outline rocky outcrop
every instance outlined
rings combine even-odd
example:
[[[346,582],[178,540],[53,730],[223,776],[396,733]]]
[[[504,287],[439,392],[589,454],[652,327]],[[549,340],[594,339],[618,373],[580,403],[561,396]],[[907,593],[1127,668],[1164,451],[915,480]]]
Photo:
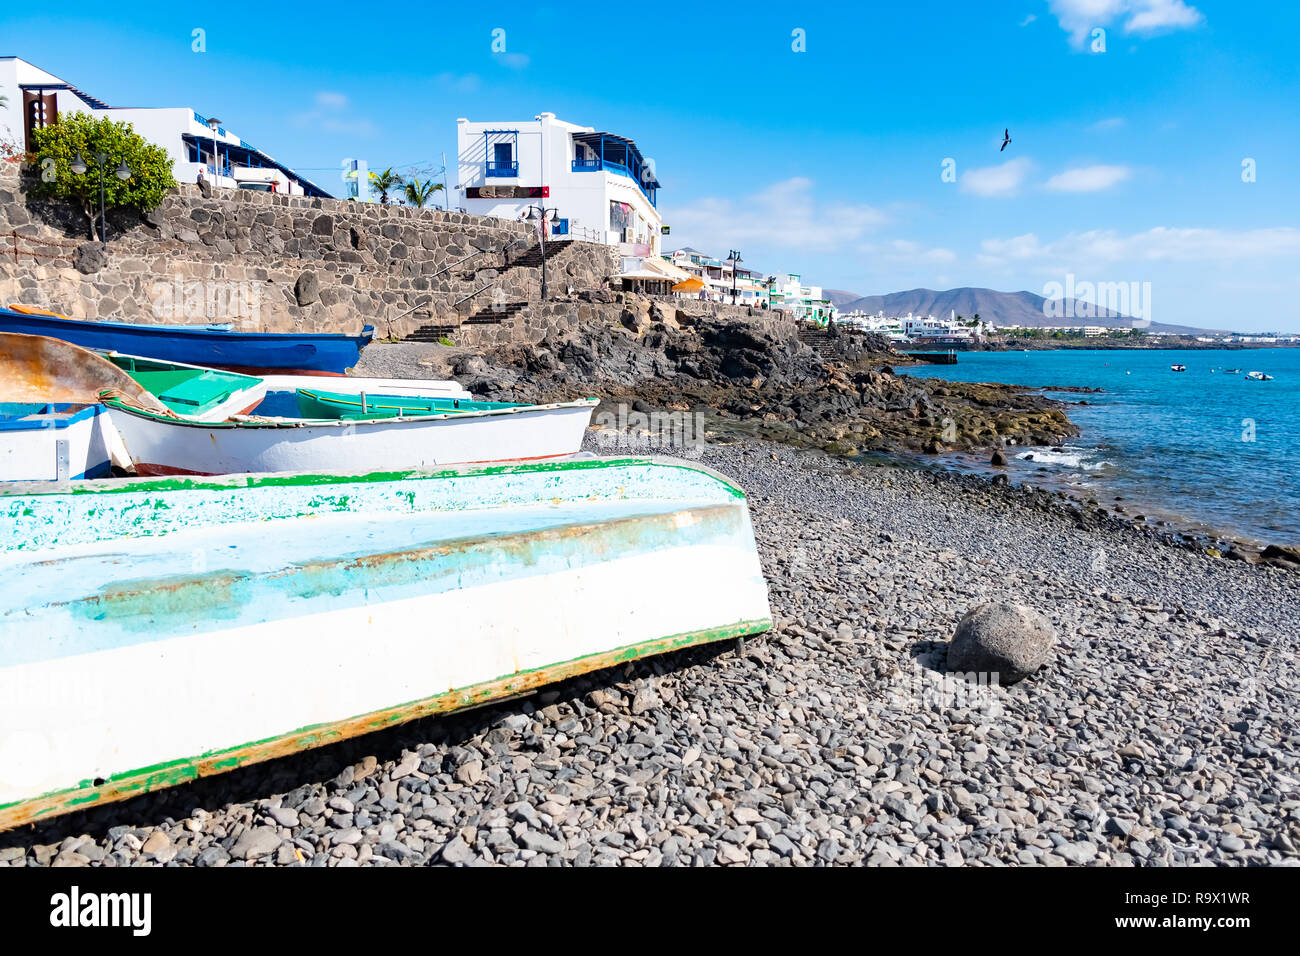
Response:
[[[662,309],[651,309],[648,315],[619,322],[579,322],[573,329],[555,329],[530,346],[509,344],[484,351],[485,365],[461,380],[471,391],[501,400],[536,401],[564,399],[576,393],[604,395],[609,403],[644,401],[655,407],[703,411],[714,431],[758,436],[847,455],[868,451],[940,451],[1016,444],[1054,444],[1077,432],[1056,402],[1032,391],[1008,386],[948,382],[888,374],[880,366],[897,357],[891,352],[867,353],[853,362],[829,364],[800,340],[794,325],[784,319],[676,313],[676,328],[663,321]]]

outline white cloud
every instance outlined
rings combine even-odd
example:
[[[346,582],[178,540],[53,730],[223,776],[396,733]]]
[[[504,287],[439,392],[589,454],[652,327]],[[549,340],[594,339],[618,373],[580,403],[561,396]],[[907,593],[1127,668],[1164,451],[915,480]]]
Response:
[[[1036,21],[1037,17],[1033,14],[1028,14],[1019,24],[1022,28]]]
[[[472,93],[477,92],[480,86],[480,77],[474,73],[459,75],[447,72],[436,74],[435,80],[440,84],[460,93]]]
[[[1008,196],[1016,193],[1032,169],[1032,163],[1026,158],[1017,158],[996,166],[984,167],[967,171],[959,178],[962,190],[982,196]]]
[[[1046,184],[1046,189],[1067,192],[1093,192],[1107,189],[1128,178],[1131,174],[1131,170],[1125,166],[1107,165],[1095,165],[1070,169],[1051,177]]]
[[[327,91],[320,91],[314,97],[316,105],[314,109],[295,114],[292,118],[294,125],[303,128],[312,128],[328,132],[367,137],[373,135],[376,131],[374,124],[368,119],[346,115],[349,99],[344,94]]]
[[[867,204],[821,203],[813,196],[812,181],[803,177],[795,177],[774,184],[740,201],[713,197],[665,211],[665,220],[672,225],[674,238],[688,245],[708,251],[731,248],[748,241],[770,247],[806,249],[833,250],[862,239],[866,234],[889,219],[881,210]]]
[[[1196,26],[1205,19],[1200,11],[1181,0],[1050,0],[1050,7],[1075,48],[1082,48],[1095,27],[1107,28],[1123,18],[1122,28],[1125,33],[1148,34],[1169,30],[1186,29]]]
[[[1090,128],[1094,131],[1099,131],[1120,128],[1126,124],[1126,120],[1122,117],[1110,117],[1098,121],[1092,124]]]
[[[1205,18],[1196,8],[1187,6],[1182,0],[1146,0],[1146,2],[1135,4],[1131,15],[1124,25],[1125,31],[1131,33],[1144,33],[1177,29],[1186,29],[1196,26]]]
[[[873,260],[894,263],[927,264],[945,264],[955,261],[957,257],[952,250],[941,247],[927,247],[914,241],[901,239],[896,239],[879,243],[864,243],[859,250]]]
[[[1039,261],[1057,270],[1067,269],[1080,273],[1089,268],[1114,263],[1157,262],[1210,262],[1237,261],[1300,255],[1300,228],[1288,226],[1241,230],[1166,227],[1162,226],[1125,236],[1113,230],[1095,230],[1069,234],[1044,244],[1033,232],[1005,239],[982,240],[979,261],[986,265],[1004,265],[1014,261],[1024,263]]]

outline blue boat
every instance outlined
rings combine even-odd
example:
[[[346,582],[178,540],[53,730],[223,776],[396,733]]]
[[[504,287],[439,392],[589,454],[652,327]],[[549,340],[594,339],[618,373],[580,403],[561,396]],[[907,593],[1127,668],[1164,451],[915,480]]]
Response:
[[[32,307],[11,304],[9,308],[0,308],[0,331],[52,337],[93,350],[118,352],[178,363],[253,373],[271,372],[287,374],[342,375],[358,362],[361,350],[372,340],[374,327],[366,324],[359,336],[328,333],[259,333],[228,331],[218,327],[156,326],[104,321],[82,321]]]

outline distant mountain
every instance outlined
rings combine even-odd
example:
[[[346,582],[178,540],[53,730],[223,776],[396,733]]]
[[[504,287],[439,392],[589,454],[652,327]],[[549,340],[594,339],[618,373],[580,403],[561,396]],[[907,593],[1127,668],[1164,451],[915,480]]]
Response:
[[[1066,300],[1049,309],[1044,309],[1045,297],[1027,291],[1005,292],[983,288],[964,287],[943,291],[918,289],[881,295],[864,296],[844,290],[829,290],[825,293],[840,312],[860,311],[872,314],[882,311],[887,315],[932,315],[945,319],[953,312],[968,319],[977,314],[985,321],[997,325],[1027,327],[1085,325],[1117,327],[1131,327],[1134,321],[1129,317],[1076,300]],[[1207,331],[1193,327],[1153,322],[1149,328],[1155,332],[1194,333]],[[1095,313],[1090,317],[1070,318],[1090,312]]]

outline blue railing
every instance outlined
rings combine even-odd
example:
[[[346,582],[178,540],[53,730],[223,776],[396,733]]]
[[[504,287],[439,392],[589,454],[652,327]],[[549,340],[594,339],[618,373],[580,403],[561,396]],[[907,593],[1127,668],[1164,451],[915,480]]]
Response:
[[[657,207],[657,188],[647,187],[633,171],[623,164],[608,160],[597,159],[575,159],[571,161],[571,167],[573,172],[586,171],[591,171],[603,169],[634,180],[653,207]]]
[[[498,178],[517,178],[519,166],[518,161],[504,162],[488,161],[486,164],[486,176]]]

